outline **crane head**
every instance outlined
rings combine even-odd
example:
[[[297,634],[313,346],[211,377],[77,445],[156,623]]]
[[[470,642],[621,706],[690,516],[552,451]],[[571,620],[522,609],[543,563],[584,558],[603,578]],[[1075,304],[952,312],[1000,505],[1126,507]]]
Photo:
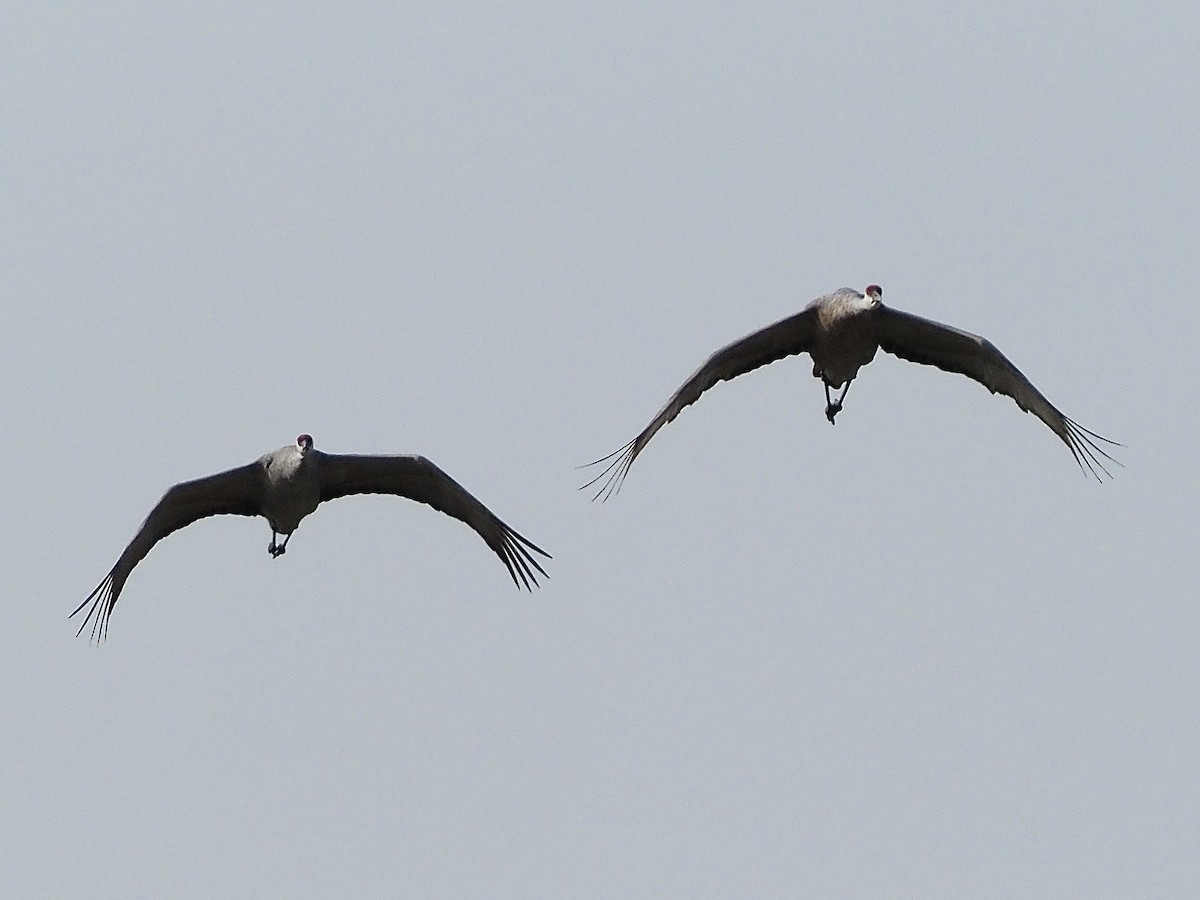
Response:
[[[296,439],[296,444],[302,454],[307,452],[313,448],[313,440],[312,436],[306,433],[302,433]]]
[[[865,290],[865,294],[871,306],[877,306],[881,303],[882,297],[882,288],[878,285],[873,284],[867,286]]]

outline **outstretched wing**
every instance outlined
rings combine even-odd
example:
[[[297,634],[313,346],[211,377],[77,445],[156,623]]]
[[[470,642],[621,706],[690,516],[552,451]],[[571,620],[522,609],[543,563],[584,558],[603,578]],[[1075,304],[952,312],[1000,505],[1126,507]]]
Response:
[[[592,499],[607,498],[618,491],[634,461],[658,430],[676,418],[684,408],[697,401],[704,392],[719,382],[731,379],[783,358],[809,351],[817,319],[815,304],[805,310],[744,337],[717,351],[680,387],[644,430],[625,446],[585,466],[605,465],[598,475],[582,486],[581,491],[601,482]]]
[[[880,307],[876,314],[877,336],[882,349],[901,358],[967,376],[981,383],[991,391],[1011,397],[1022,410],[1033,413],[1052,429],[1067,446],[1082,469],[1102,481],[1102,476],[1111,477],[1102,460],[1121,465],[1096,442],[1114,446],[1122,446],[1081,426],[1060,412],[991,342],[980,336],[888,307]]]
[[[319,453],[318,470],[321,486],[320,500],[324,501],[353,494],[388,494],[408,498],[428,505],[467,524],[477,532],[505,564],[515,584],[528,590],[537,583],[535,571],[548,578],[530,550],[550,559],[549,554],[509,527],[469,492],[429,460],[419,455],[393,456],[344,455]]]
[[[222,514],[253,516],[260,514],[263,485],[260,463],[252,463],[247,465],[171,487],[157,503],[105,578],[70,616],[75,616],[87,607],[88,611],[79,629],[80,635],[91,622],[91,636],[93,641],[102,641],[106,634],[110,616],[127,579],[134,568],[158,542],[172,533],[202,518]]]

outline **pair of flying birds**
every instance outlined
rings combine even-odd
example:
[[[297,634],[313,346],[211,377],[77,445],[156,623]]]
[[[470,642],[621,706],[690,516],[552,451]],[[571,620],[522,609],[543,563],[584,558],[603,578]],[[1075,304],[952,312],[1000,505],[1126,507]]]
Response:
[[[871,284],[864,293],[845,287],[813,301],[802,311],[717,350],[683,385],[640,434],[619,450],[590,464],[604,466],[583,488],[596,487],[594,499],[617,492],[633,462],[656,433],[712,386],[783,358],[807,352],[813,360],[813,376],[822,380],[826,396],[826,416],[832,425],[853,379],[881,348],[901,358],[971,377],[993,392],[1010,396],[1022,410],[1033,413],[1058,435],[1083,470],[1099,479],[1109,474],[1104,461],[1117,462],[1100,445],[1120,446],[1066,418],[990,341],[976,335],[884,306],[881,287]],[[103,639],[118,598],[132,570],[162,538],[204,517],[224,514],[266,517],[272,529],[271,557],[282,555],[294,530],[321,502],[353,494],[391,494],[422,502],[471,526],[503,561],[516,586],[530,589],[545,572],[534,555],[551,556],[504,523],[473,495],[426,458],[419,456],[372,456],[329,454],[314,449],[312,436],[302,433],[294,443],[238,468],[173,486],[163,495],[103,581],[71,615],[87,610],[79,632],[91,624],[92,638]],[[835,401],[830,392],[842,389]]]

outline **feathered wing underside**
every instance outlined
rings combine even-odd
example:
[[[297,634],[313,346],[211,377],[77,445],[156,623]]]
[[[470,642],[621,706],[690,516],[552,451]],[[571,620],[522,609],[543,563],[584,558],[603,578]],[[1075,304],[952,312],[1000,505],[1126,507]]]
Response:
[[[1013,399],[1022,410],[1033,413],[1055,432],[1069,449],[1081,469],[1099,479],[1111,477],[1103,461],[1122,465],[1099,445],[1122,446],[1083,427],[1063,414],[1030,382],[1028,378],[989,341],[977,335],[914,315],[882,306],[876,316],[878,342],[882,349],[905,360],[937,367],[945,371],[965,375],[981,383],[992,392],[1003,394]]]
[[[71,614],[71,618],[88,608],[77,634],[81,634],[91,623],[91,640],[99,642],[105,637],[110,617],[125,583],[131,572],[159,541],[176,531],[200,519],[215,515],[228,514],[252,516],[260,514],[262,490],[261,464],[251,464],[172,486],[157,503],[105,578]]]
[[[697,401],[703,393],[721,381],[732,379],[783,358],[809,351],[816,322],[816,310],[812,305],[804,310],[742,338],[717,351],[681,386],[642,432],[625,446],[583,467],[604,465],[600,473],[579,488],[584,490],[600,483],[592,499],[608,498],[619,490],[633,462],[658,430],[675,419],[683,409]]]
[[[318,459],[322,501],[354,494],[388,494],[407,498],[430,506],[465,523],[477,532],[503,562],[516,585],[529,590],[538,583],[535,573],[549,577],[531,552],[550,558],[549,554],[504,523],[481,502],[428,459],[418,455],[389,456],[342,455],[321,453]]]

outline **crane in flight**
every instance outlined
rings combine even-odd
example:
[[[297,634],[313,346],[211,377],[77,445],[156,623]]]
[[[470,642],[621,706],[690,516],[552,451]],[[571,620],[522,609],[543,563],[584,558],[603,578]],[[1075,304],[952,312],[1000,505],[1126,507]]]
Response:
[[[474,496],[429,460],[419,455],[378,456],[328,454],[314,448],[311,435],[300,434],[295,443],[266,454],[254,462],[213,475],[173,485],[159,500],[105,578],[70,616],[87,609],[78,634],[91,624],[92,639],[99,641],[106,635],[110,616],[131,572],[160,540],[202,518],[224,514],[265,517],[273,530],[268,550],[273,559],[285,553],[289,539],[302,520],[322,502],[354,494],[391,494],[424,503],[471,526],[502,560],[515,584],[528,590],[537,583],[535,572],[547,576],[532,552],[550,559],[550,555],[505,524]]]
[[[826,397],[825,415],[832,425],[859,370],[873,359],[880,348],[900,358],[971,377],[992,391],[1012,398],[1022,410],[1036,414],[1066,445],[1081,468],[1098,479],[1111,476],[1103,462],[1121,464],[1099,445],[1122,446],[1083,427],[1060,412],[991,342],[977,335],[883,305],[881,286],[869,285],[864,293],[845,287],[814,300],[800,312],[737,340],[714,353],[674,394],[648,425],[630,443],[584,467],[601,466],[600,472],[580,489],[598,486],[592,499],[607,498],[619,490],[632,464],[654,435],[718,382],[731,379],[778,360],[807,352],[813,360],[813,376],[822,381]],[[841,388],[841,394],[834,400],[830,391]]]

